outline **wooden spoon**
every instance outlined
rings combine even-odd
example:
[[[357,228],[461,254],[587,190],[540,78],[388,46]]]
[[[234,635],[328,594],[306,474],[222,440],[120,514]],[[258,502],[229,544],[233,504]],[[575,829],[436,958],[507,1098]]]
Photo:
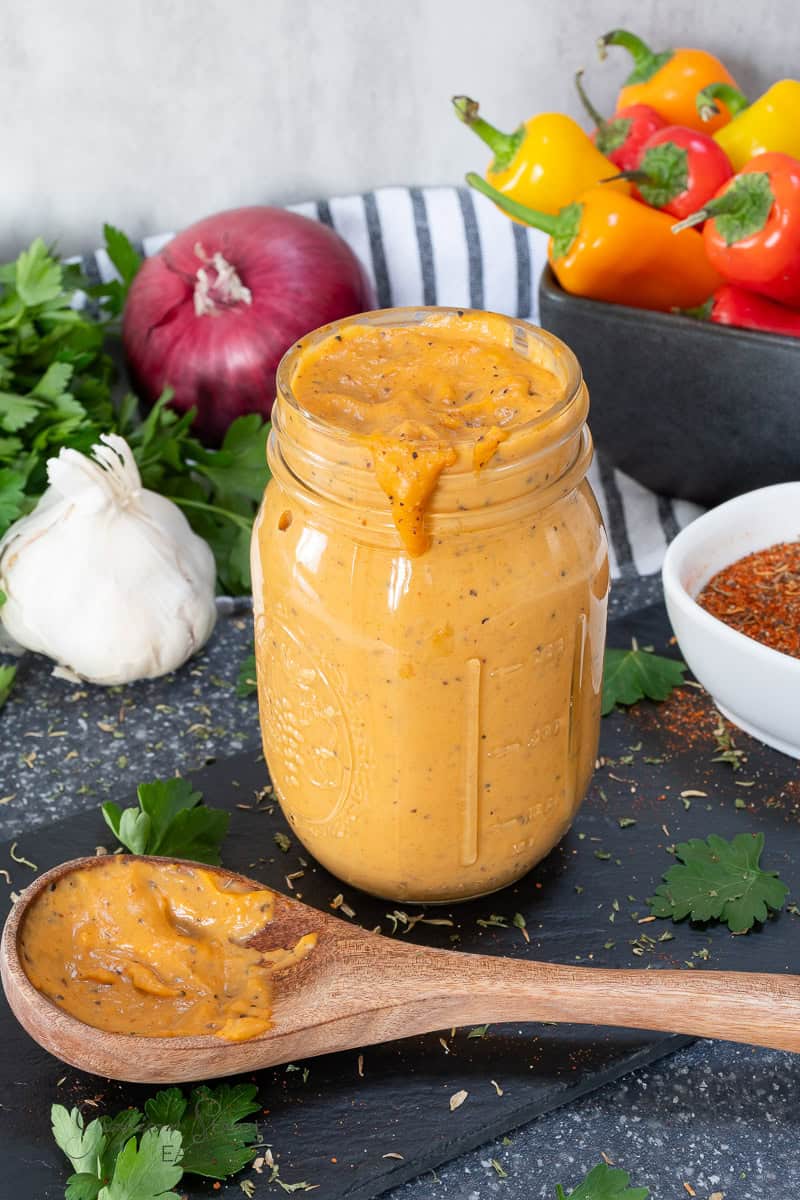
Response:
[[[505,1022],[557,1022],[637,1028],[728,1040],[800,1052],[800,977],[734,972],[583,968],[430,949],[372,934],[275,892],[274,919],[249,944],[261,949],[290,946],[308,932],[318,932],[318,945],[305,959],[275,977],[272,1029],[262,1036],[236,1044],[212,1036],[163,1038],[122,1035],[98,1030],[67,1014],[32,987],[17,956],[19,928],[28,905],[48,886],[72,870],[97,867],[102,856],[69,861],[42,875],[25,890],[7,919],[0,948],[2,982],[12,1010],[28,1033],[51,1054],[84,1071],[123,1080],[151,1083],[181,1082],[242,1073],[314,1056],[456,1026]],[[261,889],[265,885],[219,868],[204,868]]]

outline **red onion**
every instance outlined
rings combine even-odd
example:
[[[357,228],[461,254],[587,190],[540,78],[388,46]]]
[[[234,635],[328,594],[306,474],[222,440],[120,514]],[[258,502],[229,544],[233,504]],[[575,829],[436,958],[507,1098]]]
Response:
[[[274,397],[275,369],[284,352],[299,338],[322,324],[374,307],[370,286],[356,256],[333,230],[315,221],[280,209],[262,206],[236,209],[211,216],[182,231],[157,254],[144,262],[130,289],[123,316],[123,343],[132,383],[143,403],[149,407],[167,386],[173,389],[172,405],[181,412],[197,407],[194,431],[205,441],[218,444],[232,420],[247,412],[269,415]]]

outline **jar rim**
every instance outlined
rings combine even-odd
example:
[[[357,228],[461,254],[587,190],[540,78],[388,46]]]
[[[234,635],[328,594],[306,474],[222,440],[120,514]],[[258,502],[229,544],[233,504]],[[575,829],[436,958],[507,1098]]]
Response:
[[[298,360],[308,348],[335,336],[342,329],[358,325],[389,328],[421,325],[438,316],[478,317],[487,316],[500,319],[512,329],[512,342],[515,349],[522,354],[522,339],[532,338],[548,349],[554,361],[565,367],[563,395],[543,412],[514,428],[514,434],[528,433],[548,424],[567,411],[579,398],[584,383],[579,363],[573,351],[555,335],[526,320],[487,310],[449,306],[428,306],[420,305],[385,308],[351,315],[315,329],[295,342],[283,355],[276,370],[276,389],[281,399],[317,432],[336,441],[347,442],[352,441],[352,432],[304,408],[299,402],[292,387],[292,380]]]

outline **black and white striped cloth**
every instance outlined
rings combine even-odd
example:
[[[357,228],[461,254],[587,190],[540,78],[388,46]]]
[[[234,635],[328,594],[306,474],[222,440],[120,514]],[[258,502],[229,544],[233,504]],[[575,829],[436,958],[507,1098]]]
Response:
[[[371,192],[288,206],[293,210],[331,226],[348,242],[373,281],[379,307],[438,304],[491,310],[538,322],[538,280],[546,262],[547,236],[508,220],[489,200],[467,188],[443,187],[418,188],[389,187]],[[609,533],[612,577],[625,579],[658,572],[669,540],[703,510],[688,502],[656,496],[597,456],[589,472]],[[104,250],[83,261],[87,273],[109,280],[115,274]],[[173,234],[146,237],[141,247],[147,256],[157,252]]]

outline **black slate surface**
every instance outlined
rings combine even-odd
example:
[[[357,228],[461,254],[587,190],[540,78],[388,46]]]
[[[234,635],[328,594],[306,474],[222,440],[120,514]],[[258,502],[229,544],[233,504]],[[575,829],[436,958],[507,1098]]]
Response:
[[[766,864],[779,870],[796,896],[800,895],[800,787],[796,763],[737,735],[749,758],[740,772],[712,762],[715,718],[705,699],[685,690],[680,699],[657,710],[647,704],[604,721],[602,751],[609,760],[600,770],[574,829],[549,859],[517,886],[487,900],[452,909],[453,927],[415,925],[409,939],[446,947],[457,933],[462,949],[601,965],[800,971],[794,914],[786,911],[748,938],[734,938],[724,929],[638,922],[647,912],[644,900],[672,860],[664,847],[685,837],[763,829],[767,836]],[[425,1037],[363,1050],[363,1078],[355,1052],[307,1062],[308,1072],[277,1069],[260,1075],[264,1141],[272,1147],[284,1181],[319,1184],[317,1195],[335,1200],[365,1199],[674,1048],[681,1040],[634,1032],[529,1026],[489,1028],[485,1037],[469,1037],[467,1029]],[[2,1195],[61,1197],[66,1170],[49,1135],[47,1114],[54,1099],[68,1105],[94,1099],[103,1111],[135,1103],[151,1090],[110,1083],[65,1068],[34,1046],[4,1008],[0,1027],[5,1049],[2,1066],[4,1118],[0,1125],[5,1165]],[[298,868],[299,846],[282,855],[273,844],[272,833],[285,827],[277,810],[270,813],[236,808],[225,863],[283,889],[285,874]],[[98,813],[88,812],[22,840],[20,848],[43,869],[109,840]],[[251,754],[220,763],[196,777],[210,804],[253,804],[253,792],[265,782],[264,766]],[[632,632],[664,649],[668,631],[662,608],[611,624],[609,644],[624,645]],[[305,901],[326,907],[341,886],[320,868],[311,868],[294,884]],[[389,905],[355,892],[345,895],[361,924],[390,932]],[[476,923],[497,913],[509,921],[516,911],[524,914],[531,939],[529,946],[517,928],[482,927]],[[241,1195],[237,1180],[219,1192],[191,1179],[188,1196]],[[449,1097],[463,1087],[470,1097],[454,1114],[449,1111]],[[688,735],[675,730],[678,711],[694,713]],[[257,1194],[283,1194],[260,1177]],[[634,817],[636,825],[620,828],[620,817]],[[685,790],[706,792],[706,796],[680,797]],[[656,941],[665,930],[675,934],[671,941]]]

